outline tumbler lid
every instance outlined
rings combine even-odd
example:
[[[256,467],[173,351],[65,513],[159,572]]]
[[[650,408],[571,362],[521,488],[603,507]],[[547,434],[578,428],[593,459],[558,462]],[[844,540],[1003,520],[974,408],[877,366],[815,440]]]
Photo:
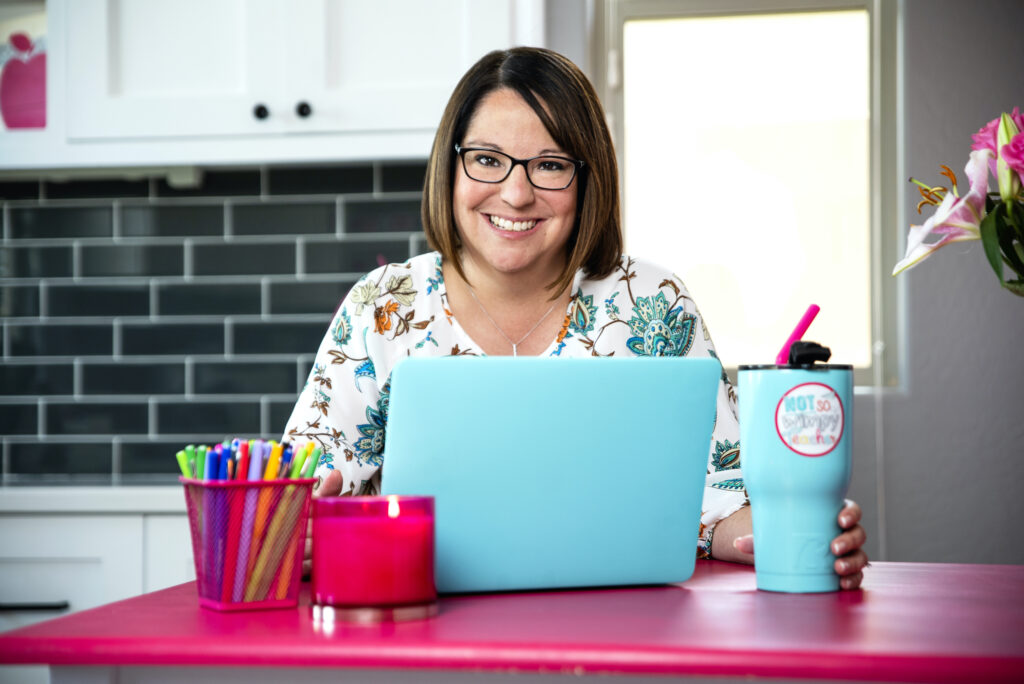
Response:
[[[773,364],[740,365],[738,370],[784,369],[789,368],[807,370],[852,370],[852,364],[831,364],[823,363],[828,361],[831,356],[831,349],[816,342],[799,340],[792,343],[789,350],[788,364]]]

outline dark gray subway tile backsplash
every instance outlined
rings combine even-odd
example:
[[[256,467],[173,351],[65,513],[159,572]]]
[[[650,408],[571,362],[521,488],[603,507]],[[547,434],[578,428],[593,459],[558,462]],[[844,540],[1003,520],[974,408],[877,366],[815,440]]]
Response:
[[[31,404],[0,404],[0,434],[7,435],[32,435],[38,433],[38,406],[35,402]]]
[[[271,168],[268,174],[269,190],[271,194],[338,194],[368,193],[373,191],[373,171],[371,167],[361,165],[324,168],[309,167],[295,168]]]
[[[0,396],[19,395],[29,396],[40,395],[71,395],[74,390],[74,366],[71,362],[56,363],[45,365],[15,365],[9,361],[0,367]]]
[[[71,240],[75,238],[108,238],[113,236],[113,207],[107,206],[86,205],[81,207],[55,206],[13,206],[9,213],[10,226],[8,231],[5,226],[5,235],[9,234],[12,238],[21,240],[50,239]]]
[[[173,187],[162,178],[54,181],[46,180],[0,181],[3,227],[0,257],[0,319],[3,360],[0,370],[0,438],[3,485],[128,483],[169,484],[178,482],[174,452],[188,443],[211,443],[232,436],[279,438],[333,312],[359,276],[384,262],[402,261],[427,249],[420,232],[419,204],[425,161],[205,170],[197,187]]]
[[[50,322],[21,325],[7,320],[4,324],[5,342],[5,355],[9,352],[10,356],[18,357],[109,356],[113,354],[113,327],[111,323],[83,324],[67,324]],[[49,360],[39,359],[40,368],[48,364]]]
[[[294,241],[290,243],[238,244],[227,243],[194,245],[192,249],[192,274],[197,276],[285,274],[294,274],[296,269],[295,258],[296,247]]]
[[[180,276],[184,274],[184,251],[181,245],[154,245],[134,244],[132,245],[104,246],[87,245],[81,247],[80,260],[80,277],[129,276]]]
[[[105,198],[146,197],[149,193],[149,185],[148,180],[74,180],[76,181],[55,182],[51,181],[46,183],[46,198],[51,199],[90,198]]]
[[[56,317],[145,316],[150,315],[150,286],[145,284],[116,285],[62,284],[52,284],[47,287],[45,294],[48,315]]]
[[[345,231],[352,233],[369,233],[395,231],[409,232],[422,230],[419,211],[420,207],[419,200],[394,201],[385,203],[364,200],[347,202],[345,206]]]
[[[269,353],[291,355],[315,352],[326,330],[334,311],[332,308],[323,318],[323,322],[309,323],[276,323],[272,322],[238,323],[233,326],[233,354],[258,354]]]
[[[327,274],[342,272],[362,273],[367,264],[377,264],[404,261],[409,250],[409,240],[400,234],[397,240],[364,240],[360,241],[350,240],[342,242],[337,240],[325,241],[321,239],[309,240],[303,245],[304,271],[308,274],[320,273]]]
[[[109,481],[113,459],[111,445],[107,443],[87,442],[26,442],[11,446],[6,475],[16,481],[22,478],[30,480],[73,479],[83,476],[105,476]]]
[[[351,286],[351,283],[328,282],[272,283],[270,293],[270,313],[277,314],[314,314],[329,309],[340,300]]]
[[[178,187],[170,185],[165,179],[158,179],[154,185],[155,193],[158,197],[188,197],[205,196],[218,197],[248,195],[259,195],[261,191],[261,175],[259,170],[252,169],[225,171],[207,171],[203,175],[201,184],[196,187]]]
[[[275,235],[332,234],[336,232],[335,207],[334,202],[300,203],[292,203],[275,205],[263,202],[256,204],[237,204],[232,207],[232,224],[231,231],[234,236]]]
[[[144,395],[160,395],[164,394],[179,395],[185,393],[185,363],[179,359],[172,362],[131,362],[89,363],[81,365],[81,395],[112,395],[121,394]]]
[[[69,277],[73,276],[73,248],[69,245],[56,246],[10,247],[5,248],[5,256],[0,262],[0,278],[49,278]]]
[[[120,329],[120,341],[121,354],[146,356],[153,355],[223,355],[225,351],[224,323],[185,323],[165,322],[162,318],[160,322],[133,322],[123,324]]]
[[[299,377],[295,363],[286,361],[276,362],[256,362],[244,361],[198,361],[192,365],[193,381],[193,392],[200,395],[207,394],[233,394],[242,393],[259,395],[276,394],[294,395],[300,390]]]
[[[112,401],[108,403],[81,403],[64,400],[57,400],[44,406],[44,415],[47,433],[60,435],[146,434],[148,430],[148,406],[137,401],[126,402]]]
[[[5,287],[0,300],[0,315],[6,318],[31,317],[38,317],[41,313],[41,289],[37,280],[35,283],[23,285],[12,285]]]
[[[255,314],[261,313],[261,286],[257,280],[249,284],[232,283],[228,284],[209,283],[199,284],[162,284],[158,286],[159,312],[161,316]]]
[[[224,236],[224,206],[216,204],[196,205],[135,205],[121,206],[120,222],[120,237],[139,237],[143,238],[158,237],[212,236],[220,237]]]

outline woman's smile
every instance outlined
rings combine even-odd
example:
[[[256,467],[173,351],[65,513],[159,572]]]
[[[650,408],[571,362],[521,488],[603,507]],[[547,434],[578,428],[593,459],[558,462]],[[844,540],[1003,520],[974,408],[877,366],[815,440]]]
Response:
[[[494,215],[489,215],[490,223],[501,231],[520,233],[527,232],[536,227],[538,223],[538,219],[512,218],[507,218]]]

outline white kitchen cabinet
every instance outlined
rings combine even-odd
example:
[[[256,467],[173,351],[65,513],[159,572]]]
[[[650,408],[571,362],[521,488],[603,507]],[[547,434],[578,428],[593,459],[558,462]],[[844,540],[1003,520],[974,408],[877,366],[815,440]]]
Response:
[[[544,0],[162,0],[48,0],[48,130],[0,134],[0,169],[231,164],[332,161],[426,157],[445,104],[459,78],[472,63],[491,49],[544,42]]]
[[[20,487],[0,489],[0,631],[179,584],[195,578],[189,529],[183,494],[180,487]]]
[[[515,38],[510,1],[416,0],[174,0],[129,0],[76,0],[68,5],[69,136],[74,139],[175,136],[289,134],[434,128],[455,83],[469,65],[490,48],[510,46]]]
[[[147,593],[196,579],[188,519],[186,514],[148,514],[143,517],[143,592]]]
[[[0,605],[0,632],[70,612],[93,607],[139,594],[143,592],[142,558],[143,536],[142,515],[43,515],[29,514],[0,516]],[[67,608],[56,608],[66,602]]]

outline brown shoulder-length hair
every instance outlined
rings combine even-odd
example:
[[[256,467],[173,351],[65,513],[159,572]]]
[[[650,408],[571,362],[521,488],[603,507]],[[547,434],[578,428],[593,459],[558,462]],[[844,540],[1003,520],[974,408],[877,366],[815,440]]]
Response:
[[[437,131],[428,163],[421,212],[422,222],[429,245],[455,266],[461,277],[466,278],[456,254],[460,244],[454,218],[452,202],[457,157],[453,147],[460,143],[481,100],[488,94],[500,88],[511,88],[529,104],[552,137],[571,157],[586,162],[576,177],[577,206],[575,225],[567,246],[568,256],[565,268],[556,280],[548,285],[557,294],[570,285],[577,270],[583,268],[588,275],[599,278],[609,275],[619,262],[622,252],[617,165],[612,141],[606,124],[603,110],[593,86],[576,65],[558,53],[540,48],[519,47],[488,53],[469,69],[457,85],[446,107]]]

